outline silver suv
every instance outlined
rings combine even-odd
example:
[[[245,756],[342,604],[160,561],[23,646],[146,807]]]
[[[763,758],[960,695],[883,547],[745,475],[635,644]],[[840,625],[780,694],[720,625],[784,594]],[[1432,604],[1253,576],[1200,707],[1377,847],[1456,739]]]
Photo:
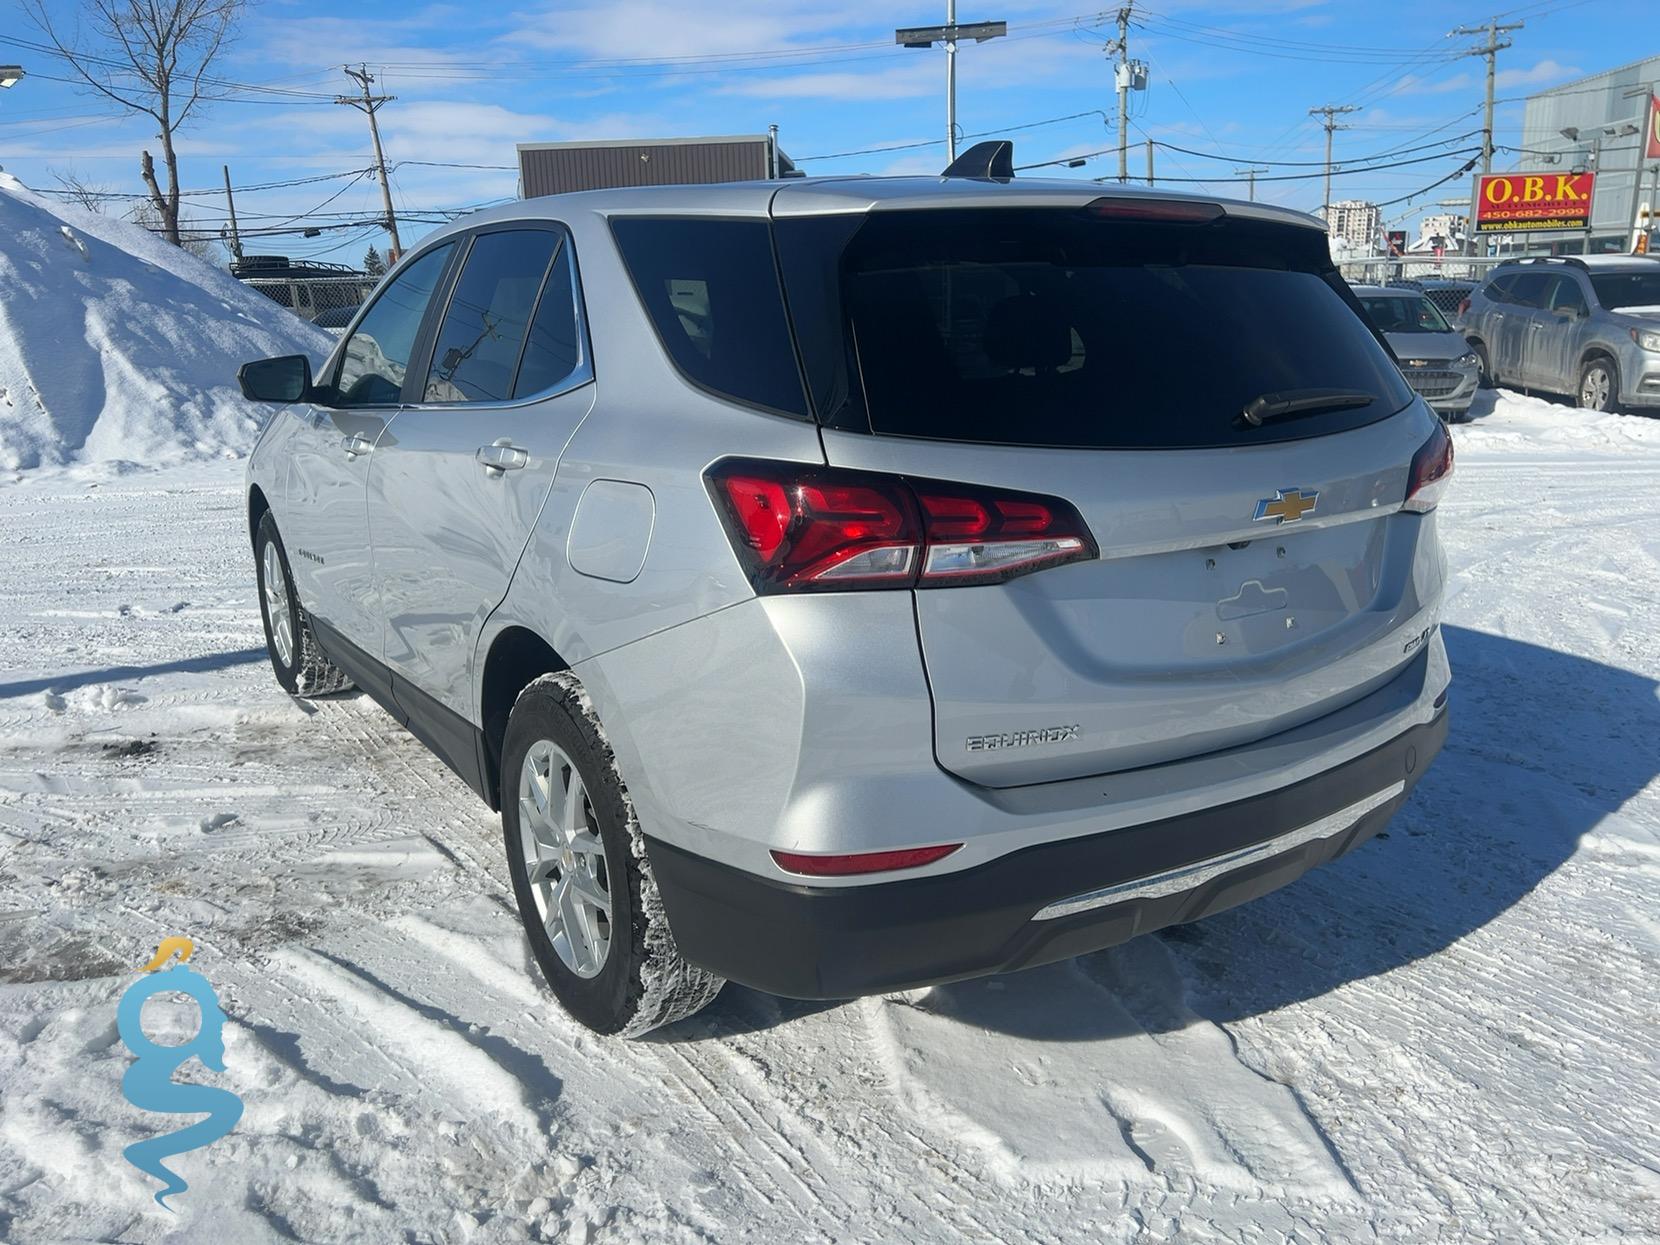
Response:
[[[1489,382],[1573,396],[1580,407],[1600,411],[1660,407],[1660,258],[1613,255],[1532,259],[1496,266],[1485,285],[1472,295],[1462,322],[1468,341],[1482,359],[1482,369]]]
[[[534,199],[482,212],[426,238],[384,281],[315,378],[299,356],[245,365],[244,392],[288,406],[266,425],[248,464],[248,517],[272,666],[292,694],[365,690],[502,814],[511,880],[532,948],[562,1005],[595,1031],[633,1034],[692,1013],[730,979],[790,997],[842,999],[1068,958],[1263,895],[1383,827],[1443,744],[1449,671],[1438,628],[1445,570],[1434,514],[1453,467],[1449,436],[1405,382],[1332,265],[1320,222],[1271,206],[1059,183],[945,177],[641,188]]]

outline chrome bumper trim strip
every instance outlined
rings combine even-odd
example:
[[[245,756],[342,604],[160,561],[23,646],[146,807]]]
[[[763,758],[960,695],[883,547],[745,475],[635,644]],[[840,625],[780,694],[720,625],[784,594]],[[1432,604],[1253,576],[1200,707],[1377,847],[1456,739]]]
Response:
[[[1191,890],[1227,873],[1318,840],[1330,838],[1349,829],[1364,816],[1401,795],[1406,788],[1403,780],[1329,815],[1275,837],[1223,855],[1057,901],[1037,911],[1032,920],[1052,920],[1127,901],[1159,897]]]

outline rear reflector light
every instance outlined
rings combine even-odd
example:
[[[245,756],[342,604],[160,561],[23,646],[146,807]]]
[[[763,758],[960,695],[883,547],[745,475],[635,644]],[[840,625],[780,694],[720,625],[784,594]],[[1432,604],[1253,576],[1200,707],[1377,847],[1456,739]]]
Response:
[[[1446,429],[1439,421],[1430,439],[1415,453],[1411,463],[1408,488],[1404,509],[1413,512],[1427,512],[1436,508],[1451,480],[1454,467],[1454,452],[1452,440]]]
[[[1083,210],[1087,215],[1100,219],[1108,219],[1193,224],[1210,223],[1223,217],[1226,213],[1220,204],[1191,200],[1149,198],[1126,196],[1097,198],[1086,205]]]
[[[859,875],[914,868],[933,863],[953,853],[961,847],[961,843],[898,850],[848,854],[816,855],[773,850],[771,855],[780,868],[799,875],[818,877]]]
[[[1075,508],[1060,499],[957,484],[798,464],[727,459],[707,471],[708,486],[750,580],[758,592],[961,586],[1002,582],[1026,573],[1096,556],[1096,547]]]

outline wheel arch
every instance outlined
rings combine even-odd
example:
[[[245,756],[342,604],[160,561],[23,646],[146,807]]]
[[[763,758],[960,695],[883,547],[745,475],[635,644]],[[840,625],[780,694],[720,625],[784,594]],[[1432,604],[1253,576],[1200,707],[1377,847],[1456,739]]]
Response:
[[[545,640],[529,628],[513,625],[504,629],[493,639],[484,661],[480,689],[479,711],[484,747],[484,773],[485,795],[493,809],[499,810],[501,802],[501,760],[508,719],[519,692],[541,675],[568,670],[571,665]]]

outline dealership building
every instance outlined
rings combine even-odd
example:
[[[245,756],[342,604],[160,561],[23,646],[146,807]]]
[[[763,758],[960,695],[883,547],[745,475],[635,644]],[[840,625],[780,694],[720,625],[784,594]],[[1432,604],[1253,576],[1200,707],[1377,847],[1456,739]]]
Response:
[[[1596,172],[1589,229],[1531,231],[1513,235],[1500,248],[1564,254],[1626,252],[1631,248],[1633,226],[1642,207],[1660,208],[1657,180],[1660,176],[1660,161],[1647,157],[1653,119],[1650,99],[1660,86],[1660,55],[1565,84],[1526,98],[1519,171],[1551,175]]]

